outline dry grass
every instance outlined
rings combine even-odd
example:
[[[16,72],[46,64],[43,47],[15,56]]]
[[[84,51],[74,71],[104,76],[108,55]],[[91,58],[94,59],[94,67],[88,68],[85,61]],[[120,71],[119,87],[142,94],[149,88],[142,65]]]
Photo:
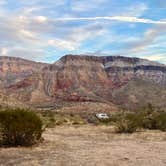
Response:
[[[7,165],[36,166],[40,165],[49,166],[103,166],[155,166],[157,165],[162,166],[166,166],[166,133],[158,131],[145,131],[139,132],[132,134],[116,134],[111,131],[115,130],[110,126],[100,126],[82,125],[80,126],[59,126],[55,128],[47,129],[43,135],[45,140],[44,142],[35,147],[29,148],[18,148],[0,149],[0,165]]]

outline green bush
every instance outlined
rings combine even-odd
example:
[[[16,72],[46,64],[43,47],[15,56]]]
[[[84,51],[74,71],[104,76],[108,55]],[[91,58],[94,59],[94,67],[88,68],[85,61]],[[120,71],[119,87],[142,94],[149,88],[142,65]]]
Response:
[[[154,112],[148,116],[144,117],[142,124],[143,128],[150,129],[157,129],[162,131],[166,131],[166,112]]]
[[[140,129],[140,120],[137,116],[136,114],[132,113],[128,113],[120,115],[119,119],[116,123],[116,132],[119,133],[131,133],[135,132],[139,127]]]
[[[155,125],[156,123],[156,128],[162,131],[166,131],[166,112],[163,112],[159,113],[154,116],[155,117],[154,120],[156,121]]]
[[[138,112],[137,113],[137,117],[142,119],[141,123],[142,128],[147,129],[153,129],[153,130],[157,129],[162,131],[166,131],[166,113],[165,111],[161,111],[161,110],[154,107],[150,104],[148,104],[148,106]]]
[[[2,145],[11,146],[28,146],[32,145],[41,139],[42,129],[42,122],[40,118],[34,112],[27,110],[29,111],[22,109],[11,109],[7,108],[9,109],[0,112],[0,117],[1,137],[1,143]]]
[[[140,128],[147,129],[151,129],[156,130],[166,131],[166,112],[159,110],[155,109],[150,103],[148,106],[134,113],[122,113],[115,116],[117,118],[113,118],[115,122],[116,126],[116,132],[123,133],[132,133],[136,131],[136,130]]]

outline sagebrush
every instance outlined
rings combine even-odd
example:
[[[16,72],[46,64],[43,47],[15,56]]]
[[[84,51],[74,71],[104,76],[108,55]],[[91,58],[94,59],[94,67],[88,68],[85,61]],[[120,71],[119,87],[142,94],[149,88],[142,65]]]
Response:
[[[0,112],[0,118],[1,138],[1,143],[2,145],[11,146],[28,146],[32,145],[41,139],[42,131],[42,122],[38,115],[32,111],[23,109],[12,109],[8,108],[8,109],[1,111]]]
[[[149,104],[147,107],[137,111],[137,112],[134,113],[128,112],[123,113],[119,114],[116,115],[116,118],[114,118],[116,127],[116,132],[123,133],[132,133],[136,131],[138,129],[150,129],[157,130],[166,131],[166,113],[165,111],[157,110],[151,105]]]

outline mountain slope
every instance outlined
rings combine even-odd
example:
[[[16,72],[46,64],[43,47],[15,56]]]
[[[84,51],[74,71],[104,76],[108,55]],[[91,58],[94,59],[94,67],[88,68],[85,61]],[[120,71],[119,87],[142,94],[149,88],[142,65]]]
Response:
[[[164,86],[158,85],[158,84],[143,80],[139,79],[134,79],[130,81],[129,82],[129,83],[122,87],[114,91],[113,94],[114,103],[115,103],[123,108],[130,109],[137,109],[140,107],[148,105],[150,103],[157,107],[162,108],[166,108],[166,87]]]
[[[41,77],[41,71],[44,66],[49,65],[44,63],[39,63],[32,61],[27,60],[19,58],[11,57],[6,57],[0,56],[0,87],[1,93],[6,94],[4,95],[10,96],[19,100],[22,101],[29,103],[30,102],[32,97],[32,93],[38,89],[39,84]]]
[[[29,76],[31,76],[33,73],[40,72],[40,71],[46,64],[34,62],[33,61],[25,60],[20,58],[0,56],[0,84],[1,86],[5,84],[5,86],[7,86],[16,83],[21,80],[23,80]]]
[[[84,101],[95,102],[109,102],[129,108],[134,108],[138,106],[142,106],[150,102],[158,106],[165,107],[165,103],[164,99],[166,99],[165,91],[166,87],[166,66],[159,63],[137,58],[133,58],[118,56],[90,56],[86,55],[82,56],[76,55],[66,55],[53,64],[48,64],[38,63],[17,58],[4,57],[0,57],[0,90],[2,90],[5,95],[11,96],[29,104],[55,103],[61,101],[75,101],[80,102]],[[160,100],[161,95],[162,99]]]

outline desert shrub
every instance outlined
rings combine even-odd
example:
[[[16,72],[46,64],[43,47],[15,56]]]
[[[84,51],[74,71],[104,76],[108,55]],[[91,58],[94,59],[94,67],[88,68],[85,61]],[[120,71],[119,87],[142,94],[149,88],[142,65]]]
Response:
[[[148,104],[147,107],[143,108],[140,110],[138,110],[134,113],[121,113],[114,116],[112,120],[115,122],[116,128],[116,132],[123,133],[130,133],[134,132],[138,129],[140,128],[147,129],[151,129],[156,130],[166,131],[166,112],[159,110],[155,108],[150,104]]]
[[[47,128],[54,128],[55,126],[64,125],[81,125],[86,123],[86,121],[79,115],[81,114],[73,113],[68,112],[70,113],[58,112],[53,112],[51,113],[43,112],[42,115],[43,120]]]
[[[10,109],[8,108],[7,110],[3,111],[0,112],[0,119],[1,133],[2,141],[1,139],[1,144],[8,146],[29,146],[35,143],[39,140],[40,140],[42,132],[42,123],[41,119],[37,116],[37,114],[31,111],[22,109]]]
[[[166,112],[161,112],[163,111],[157,112],[158,111],[154,112],[148,116],[144,117],[142,124],[143,128],[150,129],[157,129],[162,131],[166,131]]]
[[[99,119],[94,115],[89,115],[89,117],[87,117],[87,123],[95,125],[99,125],[100,123]]]
[[[151,129],[155,130],[156,129],[164,131],[166,131],[166,112],[160,110],[152,106],[152,104],[148,104],[147,107],[146,107],[142,109],[137,112],[137,117],[142,119],[141,124],[142,128],[147,129]]]
[[[154,118],[153,118],[155,122],[156,127],[155,125],[155,127],[160,130],[162,131],[166,131],[166,112],[161,112],[157,113],[155,116],[154,114]]]
[[[38,115],[39,114],[41,118],[43,123],[43,127],[46,128],[51,128],[55,127],[55,120],[54,116],[58,113],[51,111],[47,111],[43,110],[45,111],[38,111]]]
[[[110,124],[114,124],[112,125],[116,124],[119,120],[122,120],[120,119],[124,116],[124,112],[116,112],[118,113],[111,114],[110,119],[109,117],[110,123]]]
[[[115,124],[116,126],[116,132],[119,133],[131,133],[135,132],[139,127],[140,129],[140,123],[141,119],[138,118],[136,114],[132,113],[123,113],[125,114],[121,114],[119,118],[116,122]]]

